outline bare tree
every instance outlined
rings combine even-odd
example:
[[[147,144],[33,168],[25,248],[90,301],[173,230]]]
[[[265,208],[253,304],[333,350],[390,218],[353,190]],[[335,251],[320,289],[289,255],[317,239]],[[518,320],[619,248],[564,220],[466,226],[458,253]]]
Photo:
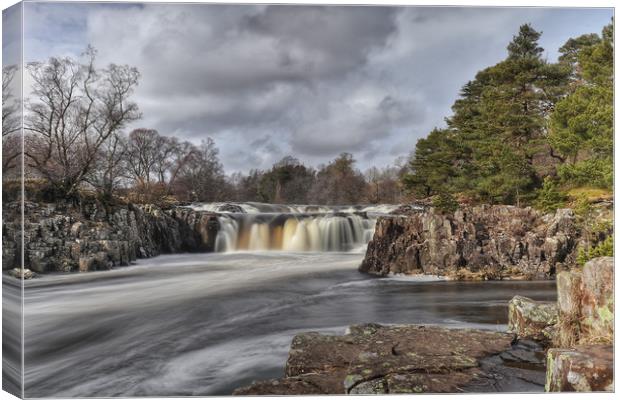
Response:
[[[17,69],[17,65],[3,66],[2,73],[2,140],[3,170],[5,173],[9,170],[14,168],[18,165],[18,161],[21,154],[20,125],[20,112],[19,101],[14,98],[13,89],[14,80]]]
[[[228,183],[224,174],[222,165],[219,159],[219,151],[211,138],[204,139],[200,146],[187,153],[187,157],[183,159],[183,164],[176,174],[176,178],[174,184],[174,191],[177,196],[181,198],[185,198],[196,201],[213,201],[222,200],[222,196],[227,190]]]
[[[126,138],[119,133],[115,133],[112,137],[107,140],[100,149],[100,153],[90,174],[86,177],[86,181],[96,188],[104,199],[111,200],[116,189],[120,187],[123,179],[126,175],[126,165],[125,161],[128,147]]]
[[[138,187],[148,187],[156,170],[158,147],[161,141],[161,137],[157,131],[152,129],[144,129],[140,128],[132,131],[129,135],[127,146],[127,164],[130,177]]]
[[[111,64],[107,68],[99,70],[95,68],[95,50],[90,46],[84,54],[85,63],[69,58],[60,58],[52,57],[45,63],[37,62],[28,64],[27,68],[33,80],[32,97],[26,104],[27,114],[25,120],[25,128],[27,132],[26,153],[28,164],[49,181],[59,193],[67,197],[75,197],[80,184],[84,182],[93,169],[105,143],[121,131],[130,122],[141,117],[136,103],[130,102],[129,98],[138,82],[139,74],[136,68]]]

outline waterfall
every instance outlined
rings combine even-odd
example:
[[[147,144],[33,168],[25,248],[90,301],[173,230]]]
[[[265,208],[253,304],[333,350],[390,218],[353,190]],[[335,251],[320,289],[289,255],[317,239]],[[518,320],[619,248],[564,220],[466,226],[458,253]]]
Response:
[[[389,213],[399,207],[395,205],[378,205],[366,206],[362,205],[344,206],[263,204],[265,203],[248,202],[244,203],[197,203],[189,206],[195,210],[217,212],[220,226],[215,243],[215,252],[226,252],[243,250],[256,251],[266,251],[273,250],[299,252],[307,251],[314,252],[363,250],[374,234],[376,218]]]
[[[218,218],[221,227],[216,239],[216,251],[221,252],[241,250],[277,250],[298,252],[309,251],[348,251],[365,246],[372,237],[374,230],[375,220],[358,214],[342,215],[324,214],[326,215],[300,214],[221,214]]]

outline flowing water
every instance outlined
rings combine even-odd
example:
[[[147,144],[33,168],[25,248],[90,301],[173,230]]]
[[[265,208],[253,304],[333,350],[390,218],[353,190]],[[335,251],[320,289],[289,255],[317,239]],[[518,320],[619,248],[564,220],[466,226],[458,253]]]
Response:
[[[217,252],[226,252],[240,250],[323,251],[347,251],[364,248],[373,235],[377,216],[386,214],[398,207],[391,205],[367,206],[332,206],[300,205],[279,205],[256,203],[209,203],[193,205],[194,210],[219,212],[220,229],[214,246]]]
[[[312,330],[342,334],[349,324],[370,322],[387,323],[417,323],[505,330],[508,300],[516,293],[541,300],[555,299],[554,282],[462,282],[442,281],[432,277],[419,278],[403,277],[375,278],[356,272],[364,253],[345,240],[338,245],[351,251],[311,251],[314,247],[303,247],[303,251],[228,250],[216,253],[168,255],[139,261],[133,266],[92,273],[49,275],[25,282],[25,380],[27,397],[207,395],[230,394],[233,389],[255,380],[282,376],[291,339],[295,333]],[[3,275],[4,293],[14,293],[19,290],[18,281]],[[325,215],[306,216],[309,210],[300,210],[295,220],[331,218]],[[306,246],[312,243],[308,234],[302,243]],[[238,212],[221,218],[236,217]]]

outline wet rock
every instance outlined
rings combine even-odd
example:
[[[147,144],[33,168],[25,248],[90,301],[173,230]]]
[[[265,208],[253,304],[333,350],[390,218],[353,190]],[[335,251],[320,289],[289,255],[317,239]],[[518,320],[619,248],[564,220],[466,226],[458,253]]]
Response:
[[[245,213],[245,211],[241,206],[234,204],[230,204],[226,204],[220,205],[217,210],[220,212],[239,213]]]
[[[549,349],[547,358],[546,392],[560,392],[575,391],[582,392],[605,391],[610,392],[614,390],[613,383],[613,345],[581,345],[571,349]]]
[[[515,349],[513,345],[513,335],[498,332],[468,329],[449,329],[438,327],[410,325],[383,326],[374,324],[352,326],[343,336],[325,335],[314,332],[298,334],[293,339],[286,366],[285,378],[258,382],[236,390],[235,394],[257,395],[268,394],[347,394],[417,393],[430,392],[439,393],[482,390],[492,391],[497,387],[498,379],[513,382],[511,375],[514,368],[500,366],[502,362],[498,355],[503,352]],[[484,367],[490,357],[497,357],[496,361],[490,362],[491,370]],[[544,372],[537,371],[540,380],[544,381]]]
[[[18,279],[23,279],[25,280],[34,278],[36,275],[29,269],[28,269],[15,268],[8,271],[9,275]]]
[[[551,339],[548,335],[546,328],[555,325],[558,320],[557,304],[550,302],[540,302],[521,296],[515,296],[509,303],[508,331],[514,333],[520,338],[529,338],[537,340],[546,341]]]
[[[450,214],[437,213],[431,208],[415,212],[405,212],[401,215],[387,216],[378,219],[373,240],[369,243],[365,258],[360,267],[360,271],[382,276],[392,273],[445,275],[460,279],[512,279],[550,278],[558,271],[566,268],[574,262],[576,245],[579,234],[576,226],[573,212],[567,209],[559,210],[554,214],[544,215],[530,208],[521,208],[510,206],[484,206],[464,207]]]

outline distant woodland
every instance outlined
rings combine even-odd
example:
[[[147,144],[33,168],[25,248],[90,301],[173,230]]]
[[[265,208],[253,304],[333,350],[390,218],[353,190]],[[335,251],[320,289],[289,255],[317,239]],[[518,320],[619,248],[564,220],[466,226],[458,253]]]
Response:
[[[360,171],[352,154],[344,153],[316,169],[289,155],[267,169],[226,175],[214,141],[208,137],[199,144],[188,142],[145,127],[127,132],[128,126],[141,118],[140,107],[130,98],[140,78],[139,70],[127,65],[96,66],[96,49],[88,48],[80,59],[58,58],[28,64],[24,72],[31,76],[32,90],[24,102],[24,162],[28,188],[32,196],[48,201],[68,199],[78,203],[86,194],[107,202],[250,201],[309,204],[396,203],[426,199],[448,208],[459,202],[531,205],[547,211],[561,206],[577,191],[611,192],[613,182],[613,24],[606,25],[600,34],[588,34],[569,39],[559,50],[561,56],[555,64],[545,60],[538,42],[541,34],[528,24],[522,25],[507,47],[506,59],[477,73],[474,79],[463,86],[444,127],[435,129],[417,143],[409,158],[386,167]],[[20,106],[10,87],[17,71],[16,67],[3,68],[3,167],[6,192],[12,187],[8,182],[19,177],[22,155],[20,141]]]

